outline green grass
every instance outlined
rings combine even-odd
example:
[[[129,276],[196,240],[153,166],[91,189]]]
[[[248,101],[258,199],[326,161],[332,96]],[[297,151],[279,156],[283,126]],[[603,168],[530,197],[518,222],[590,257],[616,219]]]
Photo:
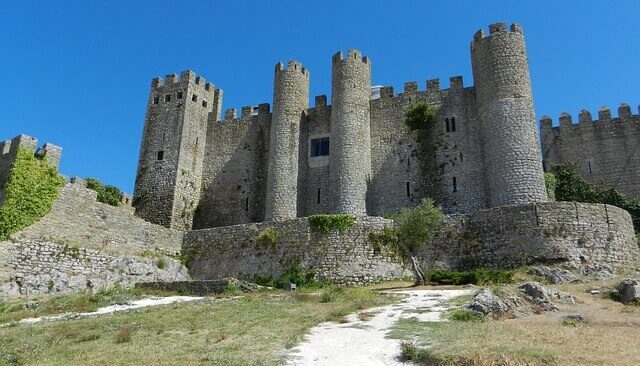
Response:
[[[17,326],[0,329],[0,365],[177,365],[272,365],[281,364],[284,351],[299,342],[308,329],[324,321],[338,321],[342,316],[367,307],[381,305],[391,301],[389,297],[363,289],[344,289],[336,294],[333,301],[322,303],[320,294],[275,292],[252,294],[238,298],[209,299],[205,302],[176,304],[167,306],[148,308],[101,317],[72,320],[29,326]]]
[[[469,321],[477,322],[484,321],[485,317],[482,315],[466,309],[456,309],[451,311],[446,315],[449,320],[458,321],[471,322]]]

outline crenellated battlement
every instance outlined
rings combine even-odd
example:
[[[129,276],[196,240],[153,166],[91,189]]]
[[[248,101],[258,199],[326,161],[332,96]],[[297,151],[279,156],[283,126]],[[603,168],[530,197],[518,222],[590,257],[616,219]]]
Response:
[[[299,72],[304,75],[308,78],[309,77],[309,73],[307,69],[298,61],[294,60],[289,60],[289,61],[286,67],[285,68],[282,62],[278,62],[275,67],[275,71],[277,75],[278,74],[282,72],[291,71],[289,72],[294,71]]]
[[[523,34],[523,31],[521,25],[517,23],[513,23],[507,30],[507,23],[503,22],[499,22],[501,23],[496,23],[489,25],[489,35],[486,35],[483,29],[479,29],[474,36],[473,41],[476,42],[489,37],[500,34],[511,33]]]
[[[236,122],[245,121],[253,116],[257,116],[271,113],[270,107],[270,103],[260,103],[262,104],[254,105],[242,106],[240,109],[240,114],[238,115],[238,108],[229,108],[224,111],[223,118],[221,122],[229,123]]]
[[[449,88],[441,89],[440,79],[427,79],[425,85],[427,89],[421,90],[419,87],[417,81],[409,81],[404,83],[403,89],[402,93],[419,93],[426,92],[428,93],[445,91],[450,90],[459,90],[464,89],[463,76],[453,76],[449,78]],[[380,99],[391,98],[396,96],[393,86],[384,86],[380,88]]]
[[[164,79],[157,77],[152,79],[152,88],[157,89],[169,87],[173,87],[182,86],[189,83],[202,88],[203,91],[213,96],[215,90],[220,90],[215,88],[214,84],[207,82],[203,76],[199,76],[194,72],[190,70],[183,70],[179,76],[176,74],[167,74]]]
[[[637,118],[640,118],[640,105],[639,107],[638,114],[632,114],[631,108],[629,104],[623,102],[617,109],[617,117],[613,117],[609,107],[603,106],[598,110],[598,118],[594,120],[591,113],[585,109],[581,110],[578,116],[578,123],[576,124],[570,114],[566,112],[561,113],[558,119],[558,124],[554,126],[553,119],[549,116],[545,115],[540,120],[540,124],[542,128],[549,129],[553,128],[558,129],[574,126],[592,123],[598,123],[615,120],[624,121],[631,121]]]
[[[361,51],[352,49],[350,49],[345,56],[342,51],[335,53],[332,58],[332,62],[335,63],[344,61],[347,62],[353,62],[354,60],[358,60],[366,64],[370,64],[370,59],[366,56],[362,56]]]

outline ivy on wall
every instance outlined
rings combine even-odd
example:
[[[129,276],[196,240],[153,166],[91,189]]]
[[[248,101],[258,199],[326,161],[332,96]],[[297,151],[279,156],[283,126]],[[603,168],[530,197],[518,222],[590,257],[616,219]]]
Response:
[[[32,151],[24,148],[19,148],[5,185],[5,200],[0,209],[0,240],[6,240],[12,234],[36,222],[50,211],[53,204],[58,195],[60,188],[65,183],[65,179],[59,175],[56,169],[48,165],[46,159],[39,159],[35,157]]]
[[[323,214],[319,214],[315,215],[308,216],[308,221],[312,231],[319,232],[325,234],[336,230],[340,232],[344,231],[352,227],[355,222],[355,217],[351,215],[347,214],[337,214],[333,215]]]
[[[97,200],[102,203],[108,204],[114,206],[119,206],[122,193],[120,189],[112,185],[105,185],[97,179],[93,178],[86,178],[87,188],[91,189],[97,192]]]

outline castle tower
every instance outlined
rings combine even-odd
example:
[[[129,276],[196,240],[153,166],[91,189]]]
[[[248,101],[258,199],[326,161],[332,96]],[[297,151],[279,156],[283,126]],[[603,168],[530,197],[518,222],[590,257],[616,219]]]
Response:
[[[213,85],[191,71],[183,71],[178,79],[176,74],[169,75],[163,80],[159,78],[153,79],[149,97],[136,178],[133,202],[137,213],[145,220],[168,227],[180,229],[190,229],[194,211],[197,206],[200,192],[208,114],[221,104],[221,91],[215,91]]]
[[[361,215],[366,214],[366,195],[371,172],[370,137],[370,109],[371,67],[369,59],[356,50],[350,50],[345,59],[340,51],[332,57],[332,102],[330,124],[330,160],[329,167],[331,180],[335,185],[334,192],[334,212]]]
[[[309,73],[298,61],[290,61],[285,69],[282,63],[276,64],[274,84],[274,108],[272,116],[270,135],[269,164],[267,186],[265,220],[283,220],[297,217],[297,194],[300,123],[308,106],[309,90]]]
[[[508,31],[505,23],[490,25],[490,33],[486,38],[482,29],[476,33],[471,44],[472,65],[475,87],[477,109],[483,153],[483,160],[488,207],[547,201],[538,137],[524,36],[521,27],[514,23]]]

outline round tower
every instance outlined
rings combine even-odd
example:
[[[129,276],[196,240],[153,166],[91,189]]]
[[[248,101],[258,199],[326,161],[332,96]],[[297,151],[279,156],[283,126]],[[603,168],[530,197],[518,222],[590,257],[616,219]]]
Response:
[[[472,64],[480,134],[482,143],[487,203],[488,207],[520,204],[547,200],[533,101],[527,56],[522,28],[515,23],[507,30],[506,22],[490,25],[490,33],[487,37],[482,30],[477,31],[471,44]]]
[[[345,58],[341,52],[336,53],[332,59],[332,100],[330,126],[330,175],[331,181],[335,186],[333,212],[338,213],[344,213],[358,215],[366,215],[366,199],[368,183],[371,172],[370,143],[370,108],[371,68],[370,61],[367,57],[363,57],[359,51],[350,50]]]
[[[297,217],[297,193],[300,123],[303,116],[308,107],[309,87],[309,73],[298,61],[290,61],[285,69],[282,63],[278,63],[275,68],[273,110],[270,134],[269,165],[268,172],[265,220],[285,220]]]

